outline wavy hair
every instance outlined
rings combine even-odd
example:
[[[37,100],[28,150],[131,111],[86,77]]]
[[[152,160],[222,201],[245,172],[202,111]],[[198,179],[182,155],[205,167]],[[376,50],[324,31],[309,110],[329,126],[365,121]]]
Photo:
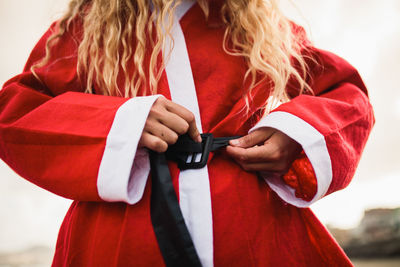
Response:
[[[101,94],[114,96],[135,97],[144,85],[153,94],[157,93],[157,85],[165,66],[160,56],[162,51],[165,46],[166,34],[170,34],[173,21],[173,13],[182,0],[71,0],[67,11],[58,23],[57,31],[48,39],[46,47],[46,55],[42,60],[32,67],[32,73],[38,67],[44,66],[49,60],[52,45],[68,30],[73,20],[77,18],[82,20],[83,26],[83,34],[79,43],[77,68],[79,76],[85,75],[86,93],[93,93],[94,83],[101,89]],[[298,36],[293,29],[293,25],[280,11],[276,0],[227,0],[223,3],[220,16],[225,28],[223,48],[229,55],[244,57],[248,64],[248,68],[243,81],[250,81],[249,89],[245,97],[248,108],[252,89],[264,82],[270,85],[267,90],[271,90],[270,97],[275,103],[288,101],[289,97],[286,88],[290,80],[295,79],[300,94],[311,90],[306,81],[307,69],[304,57],[301,52],[304,47],[304,38]],[[208,0],[197,0],[207,18],[209,12]],[[122,77],[123,83],[123,89],[117,81]],[[152,1],[153,8],[149,7]],[[150,55],[146,61],[146,55]]]

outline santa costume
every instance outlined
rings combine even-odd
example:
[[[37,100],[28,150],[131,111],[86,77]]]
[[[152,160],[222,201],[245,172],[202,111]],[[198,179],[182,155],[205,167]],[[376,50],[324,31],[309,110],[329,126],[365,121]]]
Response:
[[[248,89],[242,83],[247,67],[245,59],[226,54],[222,47],[224,28],[209,26],[201,9],[195,1],[187,0],[177,7],[171,34],[175,42],[158,86],[158,96],[142,91],[142,96],[126,98],[84,93],[85,85],[77,76],[77,31],[66,32],[52,48],[52,55],[48,63],[35,70],[42,83],[31,72],[30,67],[45,56],[45,43],[56,27],[52,26],[34,48],[22,74],[8,81],[0,92],[0,157],[21,176],[41,187],[61,196],[74,200],[61,226],[53,262],[53,266],[165,266],[152,226],[150,212],[151,187],[149,151],[137,146],[149,111],[157,97],[165,97],[189,109],[195,116],[198,129],[205,133],[212,133],[215,137],[244,135],[261,127],[271,127],[281,131],[301,144],[304,151],[285,177],[267,173],[245,172],[222,150],[211,153],[205,168],[180,171],[174,162],[169,162],[169,168],[181,211],[200,260],[203,266],[351,266],[349,259],[308,207],[321,198],[348,185],[354,173],[374,120],[366,89],[356,70],[344,60],[328,52],[308,47],[318,61],[307,61],[312,79],[308,81],[315,94],[298,95],[296,89],[287,87],[291,100],[274,109],[267,116],[261,116],[270,93],[265,84],[254,88],[248,113],[243,111],[245,101],[243,96]],[[80,29],[83,25],[76,23],[73,27]]]

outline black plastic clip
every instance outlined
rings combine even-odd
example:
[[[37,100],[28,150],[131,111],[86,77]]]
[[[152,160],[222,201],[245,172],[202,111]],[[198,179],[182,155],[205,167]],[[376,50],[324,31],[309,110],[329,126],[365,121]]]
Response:
[[[213,135],[211,134],[201,134],[202,139],[201,148],[201,152],[190,152],[186,155],[186,159],[187,160],[178,162],[178,166],[180,170],[193,169],[198,169],[202,168],[206,165],[208,160],[209,154],[211,151],[212,146],[213,142]]]
[[[214,138],[212,134],[208,133],[206,134],[201,134],[202,142],[198,143],[192,140],[187,134],[180,136],[178,140],[174,145],[170,146],[166,153],[168,159],[177,162],[179,170],[194,169],[199,169],[204,167],[207,163],[212,147]]]

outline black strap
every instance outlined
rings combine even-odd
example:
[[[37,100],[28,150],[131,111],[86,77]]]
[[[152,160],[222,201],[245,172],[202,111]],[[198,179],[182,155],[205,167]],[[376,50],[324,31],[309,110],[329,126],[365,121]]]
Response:
[[[182,169],[195,168],[207,163],[209,152],[219,149],[228,145],[229,140],[239,137],[233,137],[213,138],[211,134],[202,134],[203,143],[195,143],[191,138],[186,135],[180,136],[177,143],[169,148],[167,153],[158,153],[150,150],[150,156],[152,180],[151,207],[151,219],[158,244],[167,267],[201,266],[200,260],[195,249],[193,242],[184,220],[172,182],[167,162],[167,158],[178,162],[178,166]],[[188,155],[194,156],[198,153],[202,153],[202,159],[201,164],[197,162],[187,162]]]
[[[160,250],[162,254],[167,267],[172,267],[201,266],[200,260],[197,254],[180,209],[178,201],[171,179],[165,154],[162,154],[151,151],[150,155],[152,179],[151,208],[151,219]]]

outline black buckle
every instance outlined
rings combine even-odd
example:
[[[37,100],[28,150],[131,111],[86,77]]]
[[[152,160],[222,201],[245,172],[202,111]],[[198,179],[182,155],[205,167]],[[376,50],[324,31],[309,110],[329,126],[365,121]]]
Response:
[[[169,147],[166,153],[167,159],[177,162],[179,170],[194,169],[199,169],[204,167],[207,163],[209,156],[210,151],[211,153],[214,138],[212,134],[208,133],[206,134],[201,134],[202,142],[198,143],[192,140],[187,134],[180,136],[177,142],[173,145]]]
[[[202,168],[206,165],[208,160],[209,154],[211,151],[212,146],[213,142],[213,135],[209,133],[207,134],[201,134],[202,139],[201,148],[201,152],[195,152],[185,153],[185,159],[183,162],[182,160],[178,162],[178,166],[180,170],[193,169],[198,169]],[[198,160],[199,158],[200,156],[200,160]]]

